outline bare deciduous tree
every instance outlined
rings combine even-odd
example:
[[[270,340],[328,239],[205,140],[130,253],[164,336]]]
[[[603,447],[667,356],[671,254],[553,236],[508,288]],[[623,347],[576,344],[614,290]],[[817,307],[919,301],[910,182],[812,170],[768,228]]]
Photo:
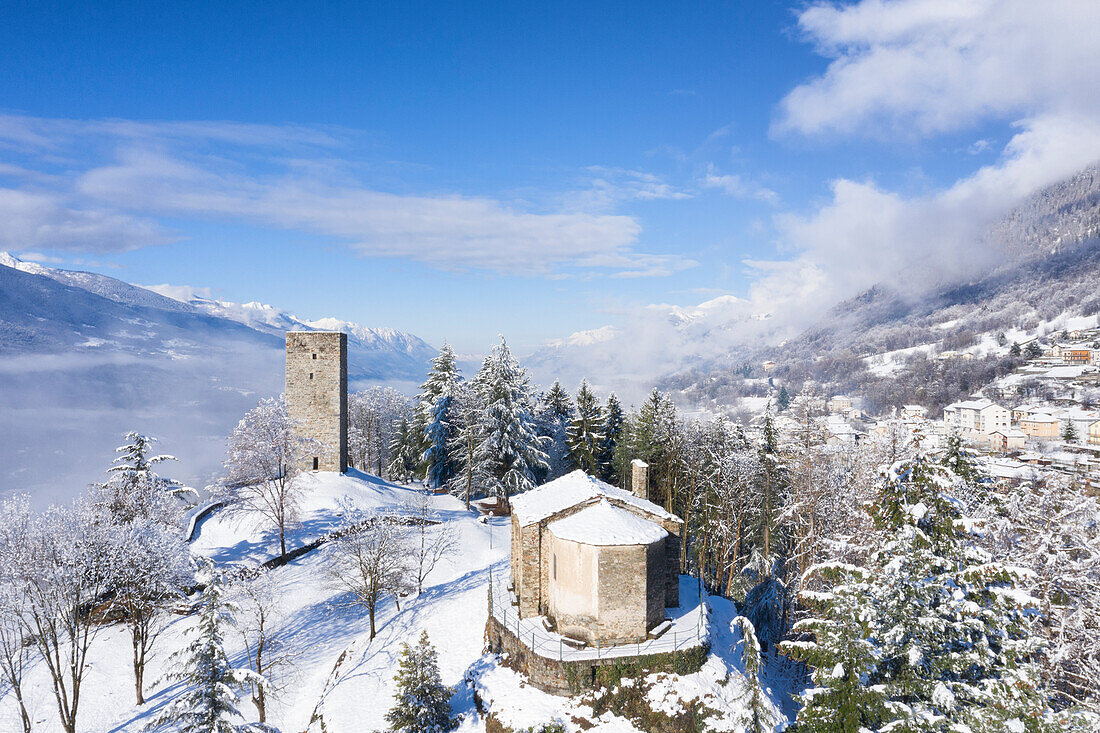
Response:
[[[115,548],[114,527],[79,505],[68,507],[53,506],[34,520],[22,566],[17,570],[26,591],[26,611],[23,617],[24,633],[31,639],[49,677],[56,701],[62,728],[68,733],[76,733],[81,690],[87,670],[89,649],[100,628],[101,605],[111,584],[111,570],[119,561],[111,555]]]
[[[237,501],[236,509],[258,513],[278,530],[280,554],[286,555],[286,530],[297,518],[302,491],[298,478],[303,471],[305,457],[329,448],[299,434],[295,422],[290,418],[284,399],[264,399],[242,419],[229,438],[229,452],[225,463],[231,497]]]
[[[422,593],[424,580],[442,559],[456,553],[458,539],[454,525],[441,522],[438,514],[433,508],[431,495],[424,491],[417,491],[413,496],[405,500],[403,506],[405,513],[415,521],[410,533],[410,541],[414,564],[413,571],[415,577],[417,594]]]
[[[268,684],[251,683],[251,699],[257,710],[260,724],[266,723],[269,701],[286,688],[295,653],[293,639],[281,629],[284,611],[279,589],[269,571],[263,571],[255,577],[241,581],[230,590],[236,606],[235,627],[242,641],[250,669]]]
[[[330,576],[336,586],[351,595],[350,604],[367,608],[370,620],[370,639],[376,636],[376,613],[379,601],[387,594],[397,595],[406,587],[410,572],[410,552],[407,528],[383,517],[360,519],[347,527],[331,544],[332,562],[329,567]]]
[[[0,671],[18,705],[24,733],[31,733],[31,721],[23,694],[23,677],[29,661],[30,648],[25,642],[23,619],[26,612],[27,591],[18,571],[24,565],[25,559],[23,555],[30,537],[31,521],[28,498],[24,495],[18,495],[0,502]]]
[[[138,705],[144,704],[143,685],[145,668],[155,642],[166,626],[169,603],[181,596],[180,589],[191,580],[188,549],[178,534],[167,530],[154,520],[139,518],[117,529],[116,552],[118,559],[111,571],[111,587],[115,594],[114,604],[124,613],[125,621],[131,636],[136,700]]]

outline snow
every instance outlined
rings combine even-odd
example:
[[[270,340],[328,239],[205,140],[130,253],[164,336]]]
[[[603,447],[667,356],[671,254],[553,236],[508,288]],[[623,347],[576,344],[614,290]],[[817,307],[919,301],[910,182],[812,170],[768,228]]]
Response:
[[[692,704],[699,703],[712,713],[705,721],[705,730],[735,732],[745,731],[746,701],[749,685],[744,672],[741,633],[733,623],[738,614],[734,602],[720,597],[708,597],[707,602],[711,619],[708,633],[711,651],[700,671],[691,674],[653,673],[640,680],[622,679],[620,687],[641,686],[650,709],[672,717],[683,714]],[[558,720],[571,733],[588,730],[604,733],[633,733],[640,730],[629,721],[607,713],[597,719],[590,718],[592,695],[579,699],[550,695],[525,684],[522,677],[502,666],[499,657],[486,656],[470,670],[478,694],[501,724],[517,730]],[[796,696],[790,693],[801,690],[802,684],[796,679],[798,672],[770,653],[764,659],[761,684],[773,708],[787,719],[793,719],[797,707]],[[691,578],[681,577],[681,595],[698,593]]]
[[[517,496],[511,499],[512,511],[522,527],[545,519],[564,509],[602,497],[613,499],[638,508],[659,518],[680,521],[676,517],[655,504],[586,474],[579,469]]]
[[[438,650],[443,683],[459,686],[469,665],[481,656],[487,615],[486,592],[490,564],[507,564],[509,530],[506,519],[492,519],[484,524],[456,498],[444,495],[431,497],[441,519],[456,524],[460,543],[458,554],[441,562],[427,578],[423,595],[402,599],[399,612],[392,597],[380,602],[378,637],[369,642],[369,621],[365,612],[340,606],[341,595],[326,577],[327,558],[324,546],[271,573],[285,602],[280,630],[296,635],[295,675],[270,712],[269,721],[284,731],[305,731],[316,709],[330,733],[383,729],[394,691],[393,677],[402,642],[413,642],[425,629]],[[122,626],[103,627],[93,644],[87,681],[82,689],[78,729],[83,733],[106,731],[138,733],[180,689],[160,683],[169,653],[183,646],[183,632],[195,623],[194,617],[174,618],[158,643],[146,674],[147,704],[138,708],[133,700],[130,639]],[[403,499],[419,489],[394,485],[359,472],[346,474],[320,473],[308,475],[311,490],[303,508],[302,521],[287,544],[295,547],[317,537],[339,522],[343,499],[362,511],[397,513]],[[218,512],[200,523],[192,551],[215,559],[220,564],[247,564],[273,556],[278,538],[253,517]],[[37,732],[59,731],[56,708],[45,672],[37,666],[29,671],[26,693]],[[472,701],[461,689],[452,704],[469,718],[462,730],[481,730]],[[19,727],[15,707],[0,697],[0,732]],[[242,664],[244,657],[239,641],[231,632],[227,649],[232,662]],[[252,717],[254,710],[247,699],[241,701],[241,709]]]
[[[552,523],[548,527],[551,533],[561,539],[595,546],[622,545],[647,545],[662,539],[668,534],[663,528],[628,511],[615,507],[604,501],[600,502],[566,518]]]

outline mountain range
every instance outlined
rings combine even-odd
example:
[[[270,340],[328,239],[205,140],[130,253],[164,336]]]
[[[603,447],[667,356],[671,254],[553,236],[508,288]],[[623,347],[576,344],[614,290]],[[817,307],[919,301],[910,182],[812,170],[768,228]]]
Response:
[[[288,330],[339,330],[348,333],[349,388],[354,389],[380,382],[403,384],[420,381],[435,350],[416,336],[390,329],[370,328],[331,318],[307,322],[271,306],[252,303],[242,305],[196,297],[180,300],[100,274],[55,269],[0,253],[0,434],[0,491],[23,490],[42,500],[71,496],[102,475],[125,431],[138,430],[161,438],[165,450],[179,455],[181,462],[172,475],[192,483],[203,483],[217,471],[224,454],[224,439],[236,422],[259,398],[278,395],[283,389],[284,334]]]

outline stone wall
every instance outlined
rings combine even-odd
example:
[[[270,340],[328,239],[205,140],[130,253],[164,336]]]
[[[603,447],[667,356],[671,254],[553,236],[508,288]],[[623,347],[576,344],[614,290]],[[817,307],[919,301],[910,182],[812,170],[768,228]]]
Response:
[[[647,545],[630,545],[626,546],[603,546],[598,548],[599,560],[599,609],[597,632],[601,641],[607,643],[626,643],[644,641],[651,626],[647,625],[647,611],[650,606],[646,581],[648,569]],[[663,586],[655,591],[661,607],[661,617],[653,626],[664,619],[664,591]],[[663,571],[663,558],[655,554],[654,559]],[[659,547],[664,544],[661,540],[652,544]]]
[[[339,332],[288,332],[286,336],[286,400],[290,418],[298,422],[304,436],[319,441],[325,449],[306,458],[305,470],[346,471],[348,459],[347,438],[347,335]]]
[[[607,659],[564,661],[536,654],[490,613],[486,627],[486,650],[501,655],[504,665],[526,676],[531,685],[545,692],[566,696],[601,688],[608,679],[618,677],[621,670],[630,670],[628,676],[643,677],[647,674],[660,671],[690,674],[699,670],[705,661],[709,650],[705,645],[677,651],[630,657],[615,657]]]
[[[512,522],[512,577],[514,588],[520,603],[520,613],[522,617],[549,615],[550,537],[547,527],[553,522],[565,518],[590,506],[591,502],[585,502],[566,509],[536,523],[522,527],[514,515]],[[664,603],[667,608],[679,607],[679,586],[681,539],[682,522],[672,519],[662,519],[647,513],[637,507],[610,497],[600,497],[616,506],[662,526],[669,535],[664,541],[665,555],[664,565],[665,587]],[[518,532],[519,541],[515,540]]]

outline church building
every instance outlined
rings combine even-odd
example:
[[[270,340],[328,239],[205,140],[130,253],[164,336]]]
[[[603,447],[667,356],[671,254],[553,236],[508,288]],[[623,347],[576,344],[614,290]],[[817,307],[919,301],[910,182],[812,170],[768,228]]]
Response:
[[[682,520],[646,499],[648,466],[635,460],[633,478],[635,494],[615,487],[579,470],[512,498],[511,578],[521,617],[545,616],[561,635],[595,644],[613,644],[643,641],[649,632],[664,621],[666,608],[679,606],[679,561]]]

